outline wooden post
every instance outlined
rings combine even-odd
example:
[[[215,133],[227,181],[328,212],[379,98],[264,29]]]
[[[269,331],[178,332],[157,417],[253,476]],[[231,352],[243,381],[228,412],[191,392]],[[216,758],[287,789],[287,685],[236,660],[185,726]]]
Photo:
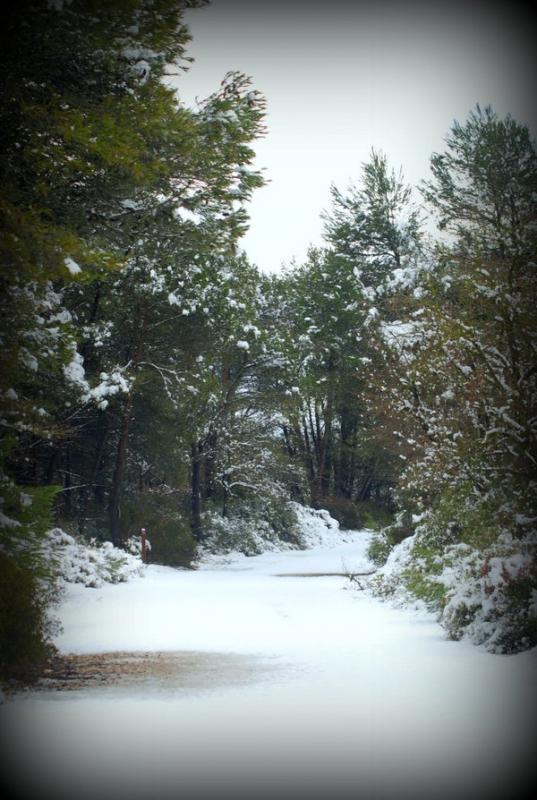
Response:
[[[143,563],[146,563],[147,557],[147,544],[146,529],[141,527],[141,558]]]

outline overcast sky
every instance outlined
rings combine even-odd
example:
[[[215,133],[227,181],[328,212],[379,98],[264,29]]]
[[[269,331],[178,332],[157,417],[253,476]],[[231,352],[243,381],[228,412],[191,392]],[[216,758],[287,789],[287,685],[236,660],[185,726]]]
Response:
[[[268,103],[267,136],[256,144],[257,166],[265,168],[270,184],[257,191],[250,206],[251,226],[241,246],[262,271],[275,271],[294,257],[301,262],[310,243],[320,244],[322,231],[321,210],[328,208],[331,182],[343,189],[357,179],[372,147],[384,151],[393,167],[402,167],[406,180],[413,185],[428,175],[430,153],[443,148],[443,140],[455,118],[463,121],[474,104],[491,105],[502,115],[509,113],[536,131],[533,96],[535,83],[535,49],[530,4],[480,2],[446,3],[379,0],[375,2],[328,0],[322,3],[300,0],[214,0],[210,6],[185,13],[193,38],[188,53],[196,59],[188,74],[177,79],[181,98],[188,103],[213,93],[228,70],[239,70],[251,76],[255,87],[265,95]]]

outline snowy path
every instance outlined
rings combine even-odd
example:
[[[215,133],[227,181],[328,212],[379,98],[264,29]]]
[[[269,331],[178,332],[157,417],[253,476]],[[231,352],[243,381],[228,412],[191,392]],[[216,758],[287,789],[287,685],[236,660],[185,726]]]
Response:
[[[150,566],[144,578],[95,590],[72,586],[60,612],[65,630],[58,642],[64,652],[165,651],[186,655],[175,686],[168,682],[123,690],[108,687],[71,692],[34,692],[2,707],[3,756],[30,797],[83,798],[233,796],[301,796],[330,798],[344,795],[367,798],[517,798],[532,771],[531,746],[535,728],[532,703],[537,693],[535,652],[511,657],[492,656],[469,644],[449,642],[431,617],[393,608],[351,588],[341,577],[276,577],[278,573],[367,571],[367,534],[357,533],[335,547],[267,554],[193,572]]]

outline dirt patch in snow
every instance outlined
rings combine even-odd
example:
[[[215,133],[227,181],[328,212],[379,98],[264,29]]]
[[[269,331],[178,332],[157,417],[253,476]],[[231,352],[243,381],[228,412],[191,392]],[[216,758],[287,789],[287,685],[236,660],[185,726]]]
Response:
[[[130,689],[137,687],[149,690],[204,689],[245,684],[259,680],[268,670],[268,665],[259,659],[233,654],[194,652],[125,652],[120,651],[94,654],[55,655],[35,688],[39,690],[63,691],[112,687]]]

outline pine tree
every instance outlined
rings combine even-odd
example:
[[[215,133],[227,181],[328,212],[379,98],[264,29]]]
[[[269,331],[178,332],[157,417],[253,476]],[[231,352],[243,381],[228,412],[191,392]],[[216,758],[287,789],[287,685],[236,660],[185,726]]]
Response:
[[[63,510],[83,511],[87,482],[104,496],[110,488],[109,506],[114,540],[122,541],[119,510],[129,454],[129,431],[133,411],[139,408],[148,373],[172,362],[184,331],[184,313],[203,317],[210,276],[194,259],[231,254],[247,220],[244,205],[253,189],[262,183],[260,175],[248,167],[254,155],[248,144],[262,132],[263,100],[242,74],[229,73],[219,90],[195,111],[183,108],[162,81],[166,66],[175,61],[182,69],[188,32],[181,22],[182,9],[203,4],[194,2],[128,0],[124,3],[54,2],[36,0],[8,9],[3,30],[0,70],[2,109],[0,172],[5,192],[0,209],[2,236],[2,442],[3,536],[7,552],[18,535],[30,543],[33,505],[35,530],[42,530],[42,500],[50,504],[53,490],[19,488],[63,481]],[[113,451],[114,475],[106,477],[102,459]],[[165,327],[171,332],[170,344],[161,342]]]
[[[537,458],[535,421],[536,393],[534,361],[536,349],[535,284],[531,277],[536,245],[534,229],[537,164],[534,146],[525,127],[508,117],[501,121],[489,107],[484,112],[478,107],[463,125],[455,123],[447,141],[446,153],[432,155],[433,179],[425,185],[425,195],[439,214],[440,222],[456,239],[439,249],[422,323],[428,331],[410,371],[415,374],[412,407],[429,439],[429,469],[448,483],[466,479],[480,493],[502,485],[507,494],[527,505],[535,487]]]

